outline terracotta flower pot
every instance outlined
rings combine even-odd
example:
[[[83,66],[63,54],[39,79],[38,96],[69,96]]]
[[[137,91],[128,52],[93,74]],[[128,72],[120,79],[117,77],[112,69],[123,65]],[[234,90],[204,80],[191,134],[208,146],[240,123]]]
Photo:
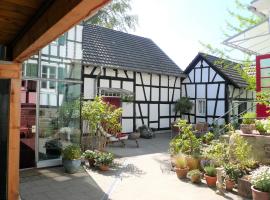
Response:
[[[187,177],[188,169],[189,168],[180,169],[182,168],[176,168],[175,166],[175,171],[177,175],[178,178],[183,179]]]
[[[100,165],[99,168],[101,171],[109,171],[109,166],[105,165]]]
[[[225,182],[226,190],[228,191],[232,191],[235,184],[235,182],[231,180],[226,180]]]
[[[95,162],[95,160],[93,159],[88,159],[89,166],[92,167],[94,166]]]
[[[191,156],[187,156],[189,157],[186,157],[187,163],[189,170],[199,169],[200,164],[199,159],[195,158]]]
[[[251,200],[252,196],[251,184],[249,180],[249,176],[245,176],[243,177],[238,179],[237,187],[238,189],[238,194],[243,197],[248,198],[250,198]]]
[[[200,183],[201,181],[201,175],[192,175],[190,178],[191,182],[194,183]]]
[[[216,185],[217,177],[216,176],[214,177],[209,176],[205,174],[204,176],[207,184],[209,187],[215,187]]]
[[[270,193],[266,192],[263,192],[258,190],[253,187],[255,186],[251,186],[253,200],[268,200],[270,199],[270,195],[269,195]]]

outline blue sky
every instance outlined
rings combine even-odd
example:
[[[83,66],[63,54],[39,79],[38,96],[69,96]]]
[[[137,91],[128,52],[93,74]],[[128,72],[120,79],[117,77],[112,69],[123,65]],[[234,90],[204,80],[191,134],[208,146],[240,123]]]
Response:
[[[181,68],[185,69],[187,65],[191,62],[198,52],[203,50],[203,48],[198,41],[208,44],[209,43],[216,47],[220,47],[222,42],[225,38],[222,32],[222,28],[226,27],[226,20],[230,19],[227,12],[227,8],[235,9],[234,0],[132,0],[133,13],[138,15],[139,19],[139,25],[134,34],[150,38]],[[244,2],[248,3],[252,0],[244,0]]]

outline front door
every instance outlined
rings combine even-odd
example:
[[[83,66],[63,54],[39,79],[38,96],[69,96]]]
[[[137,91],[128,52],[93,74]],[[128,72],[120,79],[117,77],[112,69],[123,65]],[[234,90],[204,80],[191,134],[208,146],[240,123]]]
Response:
[[[7,156],[8,150],[8,146],[9,122],[8,117],[9,119],[9,102],[10,80],[8,79],[0,79],[0,108],[1,112],[0,117],[0,199],[6,199],[7,193],[7,163],[8,159]]]

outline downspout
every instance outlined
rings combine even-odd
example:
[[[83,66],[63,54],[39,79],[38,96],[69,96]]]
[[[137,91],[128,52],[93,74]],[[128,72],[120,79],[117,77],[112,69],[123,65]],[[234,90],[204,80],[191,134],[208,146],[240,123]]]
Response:
[[[103,66],[100,66],[100,71],[99,72],[94,80],[94,96],[97,96],[98,95],[97,91],[98,93],[98,80],[102,74],[103,70]]]

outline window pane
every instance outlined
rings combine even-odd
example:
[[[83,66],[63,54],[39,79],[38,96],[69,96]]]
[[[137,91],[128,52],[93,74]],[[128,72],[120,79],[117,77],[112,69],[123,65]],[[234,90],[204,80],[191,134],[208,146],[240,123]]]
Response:
[[[25,63],[24,66],[24,72],[25,72],[24,76],[31,77],[37,77],[38,75],[38,65],[33,63]]]
[[[41,88],[42,88],[46,89],[47,87],[47,81],[42,81],[41,84]]]

